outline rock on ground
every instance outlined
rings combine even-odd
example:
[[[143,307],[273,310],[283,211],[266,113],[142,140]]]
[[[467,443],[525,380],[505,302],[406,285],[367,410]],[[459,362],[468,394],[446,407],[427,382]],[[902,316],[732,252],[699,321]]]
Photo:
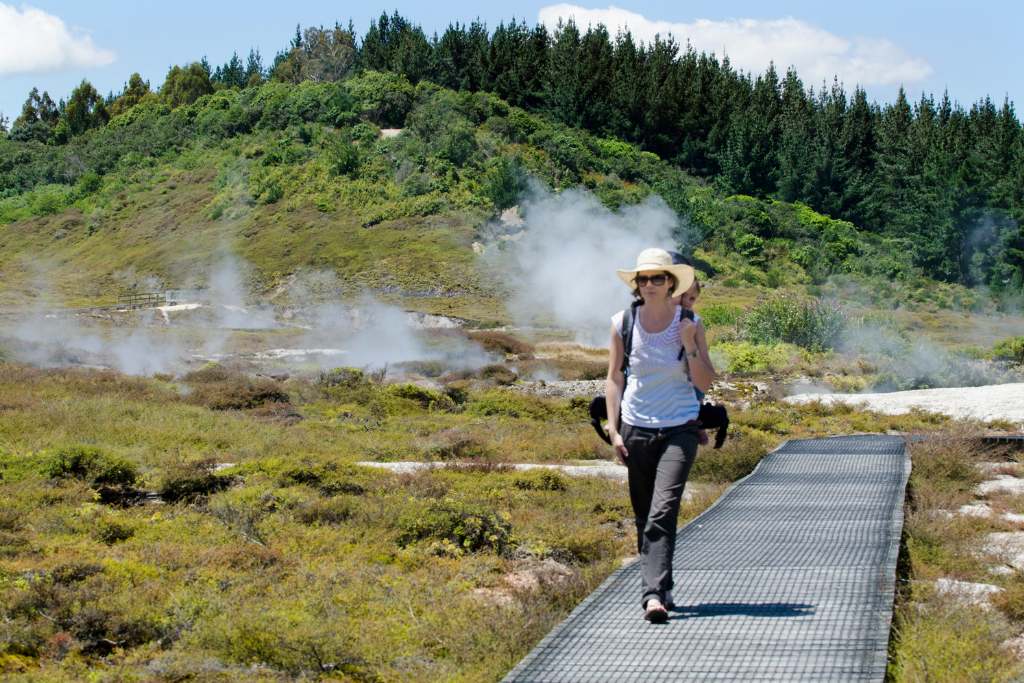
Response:
[[[995,532],[988,534],[984,552],[1001,557],[1006,564],[1018,570],[1024,570],[1024,532]]]
[[[953,579],[939,578],[934,584],[937,592],[954,598],[961,603],[986,609],[990,608],[989,600],[991,596],[1004,590],[1000,587],[988,584],[966,582]]]
[[[1009,475],[997,475],[995,479],[983,482],[976,487],[974,491],[977,495],[986,495],[999,492],[1006,492],[1016,494],[1024,493],[1024,479],[1019,478]]]

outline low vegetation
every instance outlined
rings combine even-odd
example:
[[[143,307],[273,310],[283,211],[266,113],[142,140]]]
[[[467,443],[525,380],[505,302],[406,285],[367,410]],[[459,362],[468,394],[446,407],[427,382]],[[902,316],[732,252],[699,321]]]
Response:
[[[1001,554],[991,548],[987,534],[1017,530],[1020,524],[1002,519],[1000,512],[1022,510],[1021,496],[1004,493],[986,495],[979,501],[974,486],[1002,472],[1020,475],[1019,452],[982,449],[961,429],[944,439],[912,442],[909,448],[913,466],[908,492],[903,542],[899,568],[895,616],[890,644],[890,662],[887,680],[903,683],[913,681],[1015,681],[1024,673],[1016,640],[1024,629],[1024,612],[1021,607],[1024,589],[1019,572],[1008,568]],[[995,586],[995,594],[977,595],[964,588],[942,588],[941,579]],[[998,511],[989,517],[961,512],[962,506],[982,502]]]
[[[501,390],[496,379],[454,380],[439,390],[375,378],[382,374],[346,368],[274,382],[270,401],[287,401],[300,417],[295,423],[276,420],[250,401],[254,387],[243,371],[214,363],[174,378],[140,379],[109,371],[45,369],[0,364],[0,668],[6,676],[46,680],[113,680],[143,676],[221,680],[497,680],[636,547],[627,490],[614,480],[571,478],[549,470],[514,471],[511,462],[609,457],[584,420],[580,402],[537,398]],[[748,472],[771,444],[772,436],[740,430],[722,452],[707,452],[694,476],[701,491],[681,514],[690,519],[712,502],[724,484]],[[357,465],[357,461],[398,459],[472,463],[403,475]]]
[[[586,400],[547,399],[503,389],[499,377],[448,378],[431,388],[352,368],[296,375],[272,385],[296,416],[285,421],[242,399],[253,391],[244,367],[211,364],[176,377],[145,379],[99,370],[46,369],[0,364],[0,666],[6,675],[34,680],[114,680],[145,675],[199,680],[310,679],[327,676],[339,680],[497,680],[624,559],[636,551],[627,490],[614,480],[569,477],[552,470],[515,471],[513,462],[560,462],[611,457],[585,421]],[[952,423],[934,415],[881,416],[841,406],[791,406],[766,400],[734,412],[732,435],[722,450],[702,449],[692,473],[693,500],[682,507],[682,522],[698,515],[731,482],[748,474],[763,455],[782,439],[862,431],[949,431]],[[356,463],[397,460],[434,461],[437,468],[401,475]],[[212,385],[225,402],[198,401],[195,396]]]

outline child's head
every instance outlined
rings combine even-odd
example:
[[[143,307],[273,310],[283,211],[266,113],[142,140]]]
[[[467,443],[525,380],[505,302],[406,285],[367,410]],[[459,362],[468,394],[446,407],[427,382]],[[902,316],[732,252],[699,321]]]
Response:
[[[699,281],[695,278],[689,290],[672,298],[673,305],[680,305],[689,310],[693,310],[694,303],[699,295],[700,291]],[[692,267],[692,264],[688,258],[677,252],[670,251],[669,254],[672,258],[673,263],[687,265]]]
[[[682,307],[692,311],[696,300],[700,293],[700,286],[696,278],[690,288],[679,297],[679,303]]]

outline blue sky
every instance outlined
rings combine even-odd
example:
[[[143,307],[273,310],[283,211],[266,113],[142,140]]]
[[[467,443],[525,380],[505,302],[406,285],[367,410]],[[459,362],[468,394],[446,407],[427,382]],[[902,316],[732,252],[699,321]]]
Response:
[[[169,4],[119,0],[98,3],[64,0],[38,0],[26,5],[9,5],[0,0],[0,111],[14,119],[32,86],[49,91],[54,98],[65,96],[85,77],[102,92],[119,90],[132,72],[138,71],[157,88],[171,65],[192,61],[206,55],[212,64],[224,63],[235,49],[244,57],[251,46],[259,48],[268,62],[293,36],[295,25],[346,23],[351,17],[360,35],[382,10],[397,10],[430,33],[443,31],[450,21],[470,21],[478,16],[490,26],[513,15],[533,25],[539,18],[573,13],[581,23],[600,20],[610,24],[626,20],[635,33],[672,28],[680,42],[690,36],[698,48],[729,52],[734,63],[761,72],[773,58],[782,69],[793,61],[807,85],[817,82],[814,76],[836,71],[850,91],[855,82],[865,83],[870,99],[891,102],[902,83],[915,99],[923,91],[940,95],[947,87],[952,97],[967,104],[989,94],[1000,103],[1005,95],[1018,102],[1024,101],[1024,75],[1019,67],[1019,29],[1024,23],[1024,3],[1003,1],[982,3],[862,0],[856,4],[800,0],[784,2],[724,0],[714,3],[684,3],[659,0],[621,3],[621,9],[578,1],[565,5],[533,1],[486,6],[470,1],[337,4],[307,0],[278,3],[177,1]]]

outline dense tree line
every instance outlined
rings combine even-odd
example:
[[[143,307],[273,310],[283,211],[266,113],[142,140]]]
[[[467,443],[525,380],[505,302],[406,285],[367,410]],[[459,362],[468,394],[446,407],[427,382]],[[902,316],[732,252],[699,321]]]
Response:
[[[700,177],[711,179],[726,193],[801,203],[883,237],[908,240],[914,263],[929,275],[943,281],[988,284],[993,290],[1022,289],[1024,262],[1024,133],[1011,102],[996,103],[986,98],[968,107],[926,96],[913,103],[902,90],[894,103],[879,106],[858,86],[850,94],[839,82],[808,88],[791,68],[782,76],[772,64],[763,75],[737,72],[728,61],[660,37],[650,44],[637,43],[628,31],[612,35],[601,25],[583,31],[570,20],[550,30],[513,20],[490,31],[480,22],[450,25],[443,35],[430,37],[398,13],[381,16],[358,42],[354,27],[296,29],[296,36],[265,72],[259,54],[252,51],[245,67],[237,55],[213,72],[205,61],[172,69],[157,96],[136,76],[119,96],[98,97],[85,81],[65,105],[34,91],[11,131],[11,139],[64,142],[90,128],[104,125],[111,112],[124,111],[127,100],[159,99],[175,108],[223,87],[246,88],[268,82],[337,82],[359,73],[402,74],[412,85],[425,80],[456,91],[492,91],[510,104],[600,136],[628,141]]]

